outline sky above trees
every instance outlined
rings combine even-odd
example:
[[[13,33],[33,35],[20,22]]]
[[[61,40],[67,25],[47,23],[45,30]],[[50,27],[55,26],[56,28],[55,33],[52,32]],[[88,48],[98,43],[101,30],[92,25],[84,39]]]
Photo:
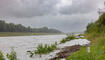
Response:
[[[105,0],[0,0],[0,19],[5,20],[7,22],[12,22],[18,24],[22,24],[26,26],[30,26],[34,28],[46,26],[52,28],[56,28],[62,31],[67,32],[73,32],[77,31],[77,32],[85,30],[86,25],[90,22],[91,22],[95,21],[98,17],[98,12],[97,14],[98,8],[103,8],[104,4],[104,2]]]

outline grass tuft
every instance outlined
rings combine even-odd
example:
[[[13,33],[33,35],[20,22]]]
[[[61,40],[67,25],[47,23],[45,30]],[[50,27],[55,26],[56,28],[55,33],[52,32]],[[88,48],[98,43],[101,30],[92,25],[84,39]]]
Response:
[[[0,60],[5,60],[5,59],[2,52],[0,50]]]
[[[73,35],[71,35],[61,40],[60,43],[64,43],[71,40],[76,39],[78,39]]]
[[[16,52],[15,52],[13,48],[10,54],[8,53],[6,54],[8,55],[6,55],[9,60],[17,60]]]
[[[39,54],[41,56],[43,54],[47,54],[55,50],[56,48],[57,50],[57,42],[54,42],[56,43],[51,45],[45,44],[46,45],[39,44],[37,48],[37,50],[35,50],[35,51],[30,53],[30,57],[33,57],[34,54]]]

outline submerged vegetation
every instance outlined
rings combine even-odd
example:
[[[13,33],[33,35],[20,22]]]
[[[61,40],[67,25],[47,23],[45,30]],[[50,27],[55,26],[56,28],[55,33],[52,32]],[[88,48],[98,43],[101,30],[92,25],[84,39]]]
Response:
[[[6,55],[9,60],[17,60],[16,52],[12,49],[13,50],[9,53],[11,54],[7,53],[7,55]]]
[[[42,54],[46,54],[51,52],[55,50],[56,48],[57,50],[57,42],[55,42],[55,44],[50,45],[44,44],[46,45],[39,44],[37,48],[38,49],[33,52],[30,52],[30,57],[31,57],[35,54],[39,54],[41,57]]]
[[[6,56],[8,59],[9,60],[17,60],[16,52],[12,49],[11,53],[9,54],[8,52]],[[0,60],[6,60],[4,57],[3,53],[0,51]]]
[[[0,60],[5,60],[2,52],[0,50]]]
[[[90,47],[90,53],[87,52],[87,48],[86,47],[82,47],[80,51],[74,53],[66,59],[69,60],[105,60],[105,12],[103,15],[99,17],[99,20],[93,23],[90,23],[87,27],[87,29],[85,33],[85,37],[91,41],[92,43],[92,45]]]
[[[60,41],[60,43],[64,43],[71,40],[76,39],[77,39],[74,35],[70,35]]]

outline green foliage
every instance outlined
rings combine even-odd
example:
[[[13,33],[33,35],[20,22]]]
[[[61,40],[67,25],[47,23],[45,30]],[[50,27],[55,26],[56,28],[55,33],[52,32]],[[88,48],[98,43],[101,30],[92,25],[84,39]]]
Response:
[[[69,41],[70,40],[76,39],[77,38],[73,35],[71,35],[65,38]]]
[[[87,35],[86,38],[90,40],[91,40],[92,44],[90,47],[90,53],[87,52],[87,48],[86,47],[82,47],[80,50],[80,51],[74,53],[66,59],[69,60],[105,60],[105,13],[101,16],[100,16],[99,20],[94,23],[90,23],[87,27],[86,34]]]
[[[83,34],[79,34],[78,36],[85,36]]]
[[[63,39],[59,42],[62,43],[64,43],[68,41],[69,40]]]
[[[57,42],[55,42],[55,44],[50,45],[44,44],[46,45],[39,44],[37,48],[37,50],[35,50],[35,51],[30,53],[30,57],[31,57],[35,54],[39,54],[40,55],[49,53],[53,51],[57,48]]]
[[[89,53],[88,55],[87,48],[86,47],[82,47],[80,50],[80,51],[74,53],[65,60],[93,60],[93,59]]]
[[[59,60],[61,59],[57,59],[55,60]]]
[[[99,28],[97,24],[95,23],[91,23],[89,24],[88,24],[87,28],[86,33],[94,33],[92,32],[98,33],[99,32]]]
[[[5,60],[2,52],[0,50],[0,60]]]
[[[105,33],[105,13],[101,16],[99,17],[101,18],[97,19],[99,20],[93,23],[88,24],[87,28],[86,33]]]
[[[73,35],[71,35],[61,40],[60,43],[64,43],[71,40],[75,39],[77,38]]]
[[[8,52],[7,55],[6,55],[9,60],[17,60],[16,52],[12,49],[11,53],[9,54]]]
[[[105,25],[105,12],[104,14],[100,16],[98,21],[96,23],[100,25]]]

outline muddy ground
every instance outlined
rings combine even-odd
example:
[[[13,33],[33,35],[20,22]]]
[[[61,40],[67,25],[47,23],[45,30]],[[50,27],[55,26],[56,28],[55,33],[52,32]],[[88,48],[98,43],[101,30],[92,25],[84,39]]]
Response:
[[[60,52],[56,54],[56,57],[50,59],[50,60],[54,60],[59,59],[66,58],[72,54],[72,53],[77,51],[81,49],[79,48],[82,46],[78,45],[73,45],[75,46],[67,46],[63,48],[62,48]]]

